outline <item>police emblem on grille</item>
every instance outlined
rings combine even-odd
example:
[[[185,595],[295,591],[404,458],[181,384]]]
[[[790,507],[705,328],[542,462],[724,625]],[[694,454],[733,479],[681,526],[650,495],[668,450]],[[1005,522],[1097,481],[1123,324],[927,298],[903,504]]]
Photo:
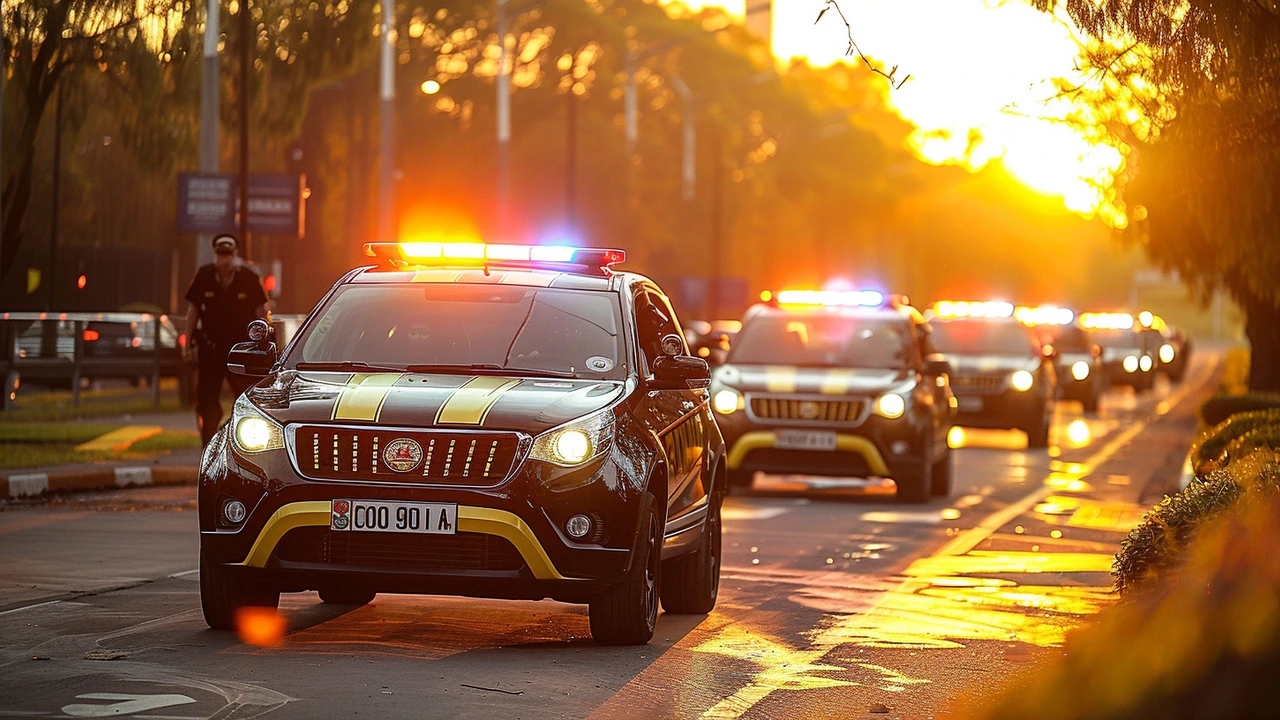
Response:
[[[807,401],[801,403],[798,408],[800,416],[804,419],[816,419],[819,413],[819,408],[816,402]]]
[[[409,438],[398,438],[387,443],[384,447],[382,457],[384,464],[393,471],[403,473],[412,471],[419,466],[423,458],[423,450],[419,443]]]

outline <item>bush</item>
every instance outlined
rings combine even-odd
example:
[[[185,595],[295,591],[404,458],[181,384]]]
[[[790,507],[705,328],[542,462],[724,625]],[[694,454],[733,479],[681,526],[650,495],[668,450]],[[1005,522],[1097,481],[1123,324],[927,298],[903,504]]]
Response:
[[[1270,409],[1280,409],[1280,393],[1262,392],[1253,392],[1241,395],[1215,394],[1203,403],[1200,409],[1200,419],[1207,426],[1215,426],[1234,415],[1247,412]]]
[[[1248,492],[1268,497],[1280,489],[1280,454],[1272,450],[1259,450],[1227,466],[1214,469],[1207,477],[1199,478],[1177,494],[1165,497],[1161,503],[1147,513],[1142,520],[1121,543],[1121,547],[1113,562],[1114,586],[1122,595],[1146,587],[1180,565],[1199,528],[1231,508]]]
[[[1062,659],[1035,669],[1035,676],[1013,688],[978,716],[990,720],[1035,718],[1039,720],[1135,720],[1153,718],[1176,720],[1206,720],[1277,717],[1280,701],[1280,573],[1280,501],[1280,495],[1268,499],[1251,490],[1235,508],[1204,529],[1180,572],[1165,578],[1158,593],[1145,593],[1103,615],[1098,623],[1069,636]],[[1263,468],[1274,480],[1280,473],[1274,457]]]
[[[1238,439],[1265,428],[1280,428],[1280,408],[1237,413],[1226,418],[1204,433],[1193,443],[1190,454],[1193,470],[1198,478],[1204,478],[1215,470],[1229,464],[1233,458],[1242,457],[1238,453],[1228,454],[1227,450]]]

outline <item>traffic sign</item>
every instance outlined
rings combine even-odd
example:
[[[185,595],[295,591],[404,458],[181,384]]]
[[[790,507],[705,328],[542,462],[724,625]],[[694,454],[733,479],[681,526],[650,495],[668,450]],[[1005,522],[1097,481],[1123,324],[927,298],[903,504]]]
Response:
[[[222,232],[234,232],[238,229],[236,219],[238,208],[238,177],[228,174],[181,173],[178,180],[177,195],[177,224],[179,232],[211,234]],[[249,230],[253,233],[291,236],[300,238],[305,236],[305,176],[255,174],[250,176],[249,193]]]

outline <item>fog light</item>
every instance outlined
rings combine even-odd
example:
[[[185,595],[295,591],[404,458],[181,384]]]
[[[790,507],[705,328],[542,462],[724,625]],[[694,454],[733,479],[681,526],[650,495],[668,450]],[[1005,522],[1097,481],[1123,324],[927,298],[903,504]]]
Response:
[[[578,514],[571,517],[566,523],[565,527],[568,534],[575,539],[580,539],[584,537],[591,531],[592,525],[591,519],[582,514]]]
[[[1137,356],[1130,355],[1123,358],[1122,366],[1125,372],[1129,373],[1133,373],[1138,370],[1139,362]]]
[[[904,441],[898,441],[891,444],[891,451],[896,455],[903,455],[907,453],[909,449],[909,444]]]
[[[1078,381],[1083,381],[1089,376],[1090,370],[1089,364],[1084,361],[1078,361],[1072,365],[1071,372],[1074,379]]]
[[[1152,370],[1153,366],[1153,361],[1150,356],[1144,355],[1139,359],[1139,366],[1142,372],[1148,372]]]
[[[231,524],[239,524],[244,521],[247,513],[246,506],[241,501],[235,500],[230,500],[224,504],[223,509],[224,518]]]

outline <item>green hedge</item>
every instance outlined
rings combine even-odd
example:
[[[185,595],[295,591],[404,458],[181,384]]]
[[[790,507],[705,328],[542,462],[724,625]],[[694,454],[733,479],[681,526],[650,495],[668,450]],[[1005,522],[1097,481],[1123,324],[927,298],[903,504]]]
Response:
[[[1269,427],[1274,428],[1280,425],[1280,408],[1246,411],[1230,416],[1202,434],[1193,444],[1190,455],[1194,472],[1198,478],[1203,478],[1215,470],[1228,464],[1234,459],[1241,457],[1238,453],[1227,454],[1228,449],[1238,439]]]
[[[1243,395],[1215,394],[1204,402],[1200,409],[1200,417],[1205,426],[1214,426],[1237,414],[1251,411],[1271,409],[1280,409],[1280,393],[1262,392],[1251,392]]]

